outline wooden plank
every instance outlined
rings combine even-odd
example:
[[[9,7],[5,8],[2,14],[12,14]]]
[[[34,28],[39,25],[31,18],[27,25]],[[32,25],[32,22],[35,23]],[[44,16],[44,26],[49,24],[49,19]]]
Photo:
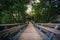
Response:
[[[32,23],[29,23],[28,27],[26,29],[19,38],[18,40],[43,40],[43,37],[40,35],[39,34],[34,27]]]

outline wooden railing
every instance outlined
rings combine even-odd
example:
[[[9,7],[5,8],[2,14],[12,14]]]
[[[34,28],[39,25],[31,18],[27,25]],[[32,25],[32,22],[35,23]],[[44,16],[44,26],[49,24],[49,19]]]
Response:
[[[3,40],[14,40],[14,36],[15,38],[15,40],[16,40],[16,36],[14,35],[16,35],[20,32],[21,34],[22,32],[20,31],[27,27],[27,24],[22,25],[18,24],[2,24],[1,26],[0,24],[0,29],[2,27],[6,27],[4,30],[0,31],[0,39]],[[7,28],[10,27],[12,28]],[[18,36],[19,36],[19,35],[18,34]]]
[[[42,34],[45,40],[60,40],[59,36],[60,38],[60,29],[59,31],[60,27],[60,24],[49,24],[51,25],[45,24],[40,24],[42,23],[38,24],[34,24],[35,28],[36,27],[40,34]],[[46,28],[46,26],[47,26],[47,27]],[[57,37],[57,35],[58,35],[58,36]]]
[[[59,23],[37,23],[35,24],[41,25],[46,27],[50,27],[54,28],[56,25],[60,25]]]

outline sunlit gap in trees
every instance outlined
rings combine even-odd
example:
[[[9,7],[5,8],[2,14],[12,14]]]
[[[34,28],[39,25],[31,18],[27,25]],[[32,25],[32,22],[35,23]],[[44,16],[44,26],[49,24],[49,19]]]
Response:
[[[26,9],[27,14],[31,15],[32,11],[33,11],[32,6],[33,3],[40,3],[40,1],[38,0],[31,0],[29,4],[27,6],[27,11]]]
[[[26,12],[29,14],[31,14],[32,8],[32,6],[31,5],[27,5],[27,7],[28,7]]]

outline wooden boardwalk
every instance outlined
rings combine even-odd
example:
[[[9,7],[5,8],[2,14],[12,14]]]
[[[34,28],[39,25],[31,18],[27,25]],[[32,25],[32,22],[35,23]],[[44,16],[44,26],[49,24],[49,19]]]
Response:
[[[18,40],[43,40],[43,37],[40,35],[39,34],[34,27],[32,23],[29,23],[27,28],[22,34],[19,38]]]

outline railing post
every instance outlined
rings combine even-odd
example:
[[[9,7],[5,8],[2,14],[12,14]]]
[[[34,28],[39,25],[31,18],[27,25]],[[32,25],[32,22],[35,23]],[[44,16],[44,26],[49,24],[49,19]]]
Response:
[[[10,32],[9,35],[9,40],[13,40],[12,34]]]
[[[55,33],[51,33],[50,38],[49,36],[49,40],[53,40],[53,38],[55,35]],[[55,29],[58,29],[59,26],[57,25],[56,24]]]
[[[9,40],[13,40],[12,36],[10,32],[7,32],[8,36],[8,38]],[[5,29],[8,29],[8,26],[6,24]]]
[[[5,26],[5,29],[8,29],[8,26]]]

